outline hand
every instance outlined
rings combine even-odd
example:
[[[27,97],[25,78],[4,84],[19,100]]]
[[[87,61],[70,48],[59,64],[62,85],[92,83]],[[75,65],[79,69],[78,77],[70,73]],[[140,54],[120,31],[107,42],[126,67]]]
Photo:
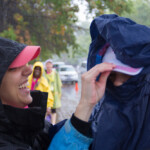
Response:
[[[84,121],[88,121],[91,114],[93,108],[96,104],[103,96],[105,92],[106,84],[107,79],[110,73],[115,67],[115,65],[110,63],[102,63],[95,66],[87,72],[82,75],[82,82],[81,97],[80,101],[75,112],[75,116]],[[100,81],[96,81],[97,76],[100,74],[101,73],[99,80]]]
[[[46,116],[51,114],[51,108],[49,107],[47,107]]]

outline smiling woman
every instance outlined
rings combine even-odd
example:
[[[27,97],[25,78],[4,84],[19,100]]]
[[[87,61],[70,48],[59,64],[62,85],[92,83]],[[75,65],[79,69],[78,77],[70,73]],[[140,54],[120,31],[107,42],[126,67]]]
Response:
[[[28,46],[24,44],[17,43],[17,42],[2,38],[0,38],[0,62],[1,66],[0,71],[0,126],[0,144],[1,142],[0,149],[2,150],[6,150],[15,149],[13,150],[21,149],[19,150],[28,149],[34,149],[43,150],[47,149],[54,134],[51,135],[51,139],[49,135],[49,130],[54,127],[45,122],[45,118],[47,99],[47,93],[43,93],[38,91],[31,92],[28,87],[28,76],[32,73],[32,69],[30,65],[27,65],[28,62],[36,58],[40,53],[40,46]],[[57,132],[54,129],[53,131],[53,133]],[[29,107],[25,109],[28,104]],[[62,123],[60,127],[64,124]],[[59,124],[58,126],[59,130]]]

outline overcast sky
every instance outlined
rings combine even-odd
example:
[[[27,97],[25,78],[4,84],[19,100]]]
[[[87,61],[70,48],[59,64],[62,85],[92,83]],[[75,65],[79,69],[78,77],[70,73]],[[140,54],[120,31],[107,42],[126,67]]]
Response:
[[[79,19],[79,23],[81,21],[87,21],[91,22],[93,19],[91,14],[91,18],[89,14],[87,18],[87,11],[88,13],[87,8],[87,2],[84,0],[82,0],[82,2],[78,0],[74,0],[74,3],[78,5],[79,9],[79,11],[80,12],[76,13]]]

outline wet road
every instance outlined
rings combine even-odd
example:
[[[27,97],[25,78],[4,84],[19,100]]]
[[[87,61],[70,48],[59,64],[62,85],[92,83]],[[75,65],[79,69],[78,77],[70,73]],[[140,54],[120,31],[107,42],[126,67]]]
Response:
[[[81,88],[80,79],[79,77],[78,90],[78,91],[76,90],[75,85],[76,84],[71,85],[67,85],[67,84],[62,86],[62,91],[61,104],[62,104],[61,108],[57,109],[57,122],[62,121],[62,120],[70,118],[73,112],[74,112],[79,101],[81,92],[80,93]]]

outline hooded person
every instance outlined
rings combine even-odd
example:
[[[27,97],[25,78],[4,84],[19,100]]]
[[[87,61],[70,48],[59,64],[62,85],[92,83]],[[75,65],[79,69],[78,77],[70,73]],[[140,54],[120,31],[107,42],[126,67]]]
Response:
[[[88,63],[87,68],[88,70],[93,67],[97,64],[108,63],[113,63],[116,67],[112,71],[107,81],[105,94],[98,104],[95,107],[92,114],[90,119],[92,122],[92,127],[94,139],[90,149],[93,150],[100,150],[102,147],[102,150],[146,150],[150,149],[150,135],[149,137],[150,129],[150,28],[143,25],[138,24],[128,18],[120,17],[114,14],[108,14],[97,17],[93,20],[90,27],[90,31],[92,40],[89,51],[88,58]],[[101,75],[100,73],[96,80],[98,80]]]
[[[88,148],[92,141],[91,135],[89,131],[90,129],[90,123],[88,123],[89,118],[93,108],[97,102],[102,97],[104,93],[97,95],[96,90],[104,91],[106,81],[110,71],[114,68],[114,65],[104,63],[92,68],[89,72],[87,72],[83,79],[83,90],[81,98],[79,103],[74,113],[71,118],[66,121],[62,121],[54,126],[49,123],[45,120],[45,116],[47,104],[47,99],[48,93],[39,91],[31,91],[27,88],[28,82],[28,76],[32,73],[32,69],[28,62],[34,59],[39,55],[40,51],[40,46],[28,46],[24,44],[17,43],[17,42],[0,37],[0,65],[1,63],[0,72],[0,144],[0,150],[47,150],[45,149],[54,150],[67,150],[65,149],[79,150],[88,149]],[[95,77],[100,73],[101,73],[99,84],[103,86],[96,87],[94,81]],[[85,89],[91,89],[87,92],[85,92]],[[97,68],[103,68],[98,70],[97,72]],[[28,109],[23,107],[28,106]]]
[[[30,75],[28,79],[29,84],[28,88],[29,86],[29,89],[34,90],[38,90],[43,92],[47,92],[48,94],[47,106],[48,112],[53,105],[54,101],[54,99],[52,93],[47,80],[44,76],[44,67],[42,63],[43,62],[38,62],[40,61],[36,62],[35,62],[33,66],[33,71],[31,75]]]

